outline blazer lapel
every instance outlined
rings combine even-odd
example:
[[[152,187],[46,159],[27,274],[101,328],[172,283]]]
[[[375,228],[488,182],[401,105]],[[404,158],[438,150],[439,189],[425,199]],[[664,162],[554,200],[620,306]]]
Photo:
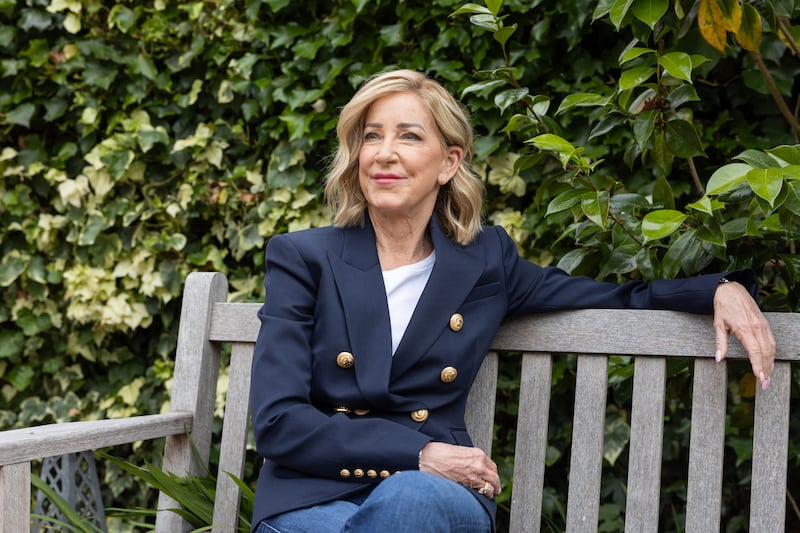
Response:
[[[450,319],[473,288],[483,271],[485,262],[480,248],[459,245],[448,238],[442,231],[435,214],[431,219],[430,230],[436,253],[436,259],[433,270],[414,312],[402,340],[395,353],[392,363],[392,374],[399,375],[416,363],[449,325]]]
[[[352,228],[344,231],[344,242],[341,256],[329,252],[329,260],[343,309],[351,350],[355,359],[354,369],[361,392],[373,406],[380,405],[387,396],[392,357],[391,352],[391,331],[388,307],[382,273],[378,259],[373,228],[367,217],[364,228]]]

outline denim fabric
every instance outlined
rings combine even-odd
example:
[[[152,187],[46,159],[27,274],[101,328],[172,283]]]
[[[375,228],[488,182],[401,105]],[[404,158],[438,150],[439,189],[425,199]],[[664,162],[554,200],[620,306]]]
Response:
[[[289,512],[261,521],[255,533],[486,533],[491,531],[490,517],[471,492],[460,485],[441,477],[416,471],[407,471],[394,475],[380,483],[361,504],[348,501],[338,501]]]

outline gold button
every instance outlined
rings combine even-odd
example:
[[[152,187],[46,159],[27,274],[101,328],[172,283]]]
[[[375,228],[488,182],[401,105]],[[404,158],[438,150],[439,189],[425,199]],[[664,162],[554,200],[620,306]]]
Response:
[[[359,416],[361,416],[365,415],[369,413],[369,410],[365,409],[355,409],[354,408],[353,413]]]
[[[454,313],[450,318],[449,322],[449,326],[452,331],[457,332],[461,330],[463,326],[463,316],[458,313]]]
[[[362,469],[358,468],[353,471],[353,475],[357,478],[361,478],[364,476],[364,472]]]
[[[367,475],[368,477],[373,479],[377,478],[377,474],[378,475],[376,471],[372,469],[370,469],[367,471]]]
[[[424,408],[410,412],[410,415],[413,420],[420,423],[425,421],[428,417],[428,410]]]
[[[337,406],[333,409],[337,412],[344,413],[348,413],[352,412],[351,409],[345,406]]]
[[[352,367],[354,362],[354,358],[351,352],[343,351],[338,354],[336,361],[339,367],[346,369]]]
[[[441,381],[445,383],[449,383],[453,382],[456,378],[458,373],[456,368],[452,367],[453,366],[448,366],[441,370],[440,377]]]
[[[345,468],[346,469],[341,469],[339,475],[343,478],[349,478],[351,474],[351,473],[349,470]]]
[[[388,478],[391,474],[388,470],[381,470],[380,474],[379,474],[382,479],[384,479]]]

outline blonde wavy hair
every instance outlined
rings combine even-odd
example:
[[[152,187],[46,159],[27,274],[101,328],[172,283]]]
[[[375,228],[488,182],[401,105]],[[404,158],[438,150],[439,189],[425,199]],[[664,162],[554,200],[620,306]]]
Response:
[[[407,92],[416,95],[433,118],[442,138],[443,145],[461,147],[464,155],[454,177],[440,188],[434,211],[446,236],[463,245],[473,241],[481,229],[481,214],[485,190],[483,184],[471,171],[471,162],[473,151],[473,132],[465,111],[452,95],[438,83],[419,72],[411,70],[395,70],[376,75],[365,83],[342,109],[336,129],[339,144],[326,178],[325,199],[334,211],[334,225],[342,227],[363,226],[367,203],[359,184],[358,170],[358,160],[363,138],[365,117],[371,104],[382,97],[392,93]]]

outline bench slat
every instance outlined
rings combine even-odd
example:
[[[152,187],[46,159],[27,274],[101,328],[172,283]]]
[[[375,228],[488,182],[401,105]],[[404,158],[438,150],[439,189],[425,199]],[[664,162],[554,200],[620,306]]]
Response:
[[[642,358],[635,358],[631,420],[630,455],[628,470],[628,485],[625,518],[625,533],[637,533],[658,532],[662,452],[663,446],[663,417],[665,401],[666,358]]]
[[[789,417],[791,383],[791,367],[789,363],[776,362],[772,375],[770,387],[766,390],[757,389],[755,406],[751,496],[750,532],[782,532],[784,527],[787,475]]]
[[[4,533],[29,533],[31,528],[29,513],[22,510],[29,510],[31,505],[31,465],[29,461],[0,467],[0,531]]]
[[[249,398],[252,360],[254,345],[235,342],[232,347],[230,371],[225,406],[216,491],[217,496],[214,503],[214,532],[233,533],[237,530],[241,489],[227,473],[232,474],[241,479],[244,473],[246,445],[249,426],[250,408]]]
[[[79,452],[172,435],[182,434],[191,431],[193,422],[191,413],[181,412],[174,412],[165,414],[139,416],[121,419],[112,419],[52,424],[0,432],[0,466],[17,463],[21,463],[52,456]]]
[[[489,352],[484,359],[466,401],[465,423],[469,434],[473,440],[473,444],[491,457],[493,429],[495,416],[496,393],[499,363],[498,354]]]
[[[608,359],[604,356],[579,355],[577,364],[576,391],[573,427],[567,507],[567,533],[596,533],[598,527],[603,445],[606,403]]]
[[[714,360],[695,360],[694,369],[687,492],[686,533],[702,533],[720,530],[722,480],[726,411],[727,379],[727,366],[725,362],[718,363]]]
[[[540,531],[541,510],[547,442],[549,409],[552,374],[552,358],[550,354],[534,353],[523,353],[521,366],[519,406],[536,406],[536,408],[523,408],[518,410],[517,435],[525,437],[516,439],[514,462],[513,490],[511,504],[510,531]]]

